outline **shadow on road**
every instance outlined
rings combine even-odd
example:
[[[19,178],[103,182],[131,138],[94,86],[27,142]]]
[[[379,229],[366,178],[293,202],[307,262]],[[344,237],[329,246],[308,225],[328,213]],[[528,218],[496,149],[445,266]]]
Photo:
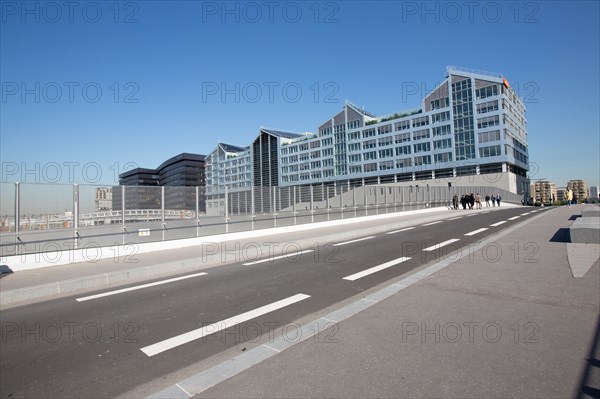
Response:
[[[595,333],[593,340],[591,343],[589,354],[588,354],[577,392],[575,397],[579,399],[588,398],[600,398],[600,315],[598,315]]]
[[[5,265],[0,265],[0,278],[3,278],[13,273],[9,266]]]
[[[552,237],[549,241],[551,242],[570,243],[570,233],[568,228],[561,228],[557,230],[557,231]]]

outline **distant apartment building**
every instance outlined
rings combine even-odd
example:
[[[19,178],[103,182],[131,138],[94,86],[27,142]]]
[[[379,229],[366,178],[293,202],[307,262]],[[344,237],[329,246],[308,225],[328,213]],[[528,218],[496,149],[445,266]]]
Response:
[[[557,201],[566,201],[566,192],[567,188],[565,187],[560,187],[558,188],[557,189]]]
[[[123,189],[125,193],[125,209],[160,209],[164,191],[165,209],[176,210],[194,210],[198,207],[199,212],[205,212],[205,199],[204,195],[205,177],[205,156],[200,154],[182,153],[171,158],[162,163],[157,169],[138,168],[119,174],[119,186],[113,187],[113,210],[122,209]]]
[[[550,204],[558,200],[558,191],[555,183],[553,183],[546,181],[536,181],[531,183],[530,191],[535,203]]]
[[[530,185],[526,175],[529,167],[525,105],[502,75],[457,67],[448,67],[445,80],[423,99],[420,108],[379,117],[347,101],[339,112],[320,125],[315,133],[294,133],[262,127],[250,146],[230,146],[230,152],[220,144],[207,158],[207,207],[223,207],[225,190],[249,191],[251,186],[261,189],[250,200],[247,195],[236,195],[248,203],[269,204],[268,200],[256,197],[266,195],[268,187],[300,185],[342,185],[353,186],[384,183],[409,184],[414,181],[426,181],[426,184],[445,186],[449,182],[486,186],[492,186],[529,197]]]
[[[96,188],[95,195],[95,211],[108,211],[112,210],[112,187],[100,187]]]
[[[573,198],[579,202],[583,202],[587,199],[589,195],[589,191],[587,183],[583,180],[571,180],[567,183],[567,187],[573,191]]]
[[[589,189],[589,199],[594,202],[598,202],[600,199],[599,186],[590,186]]]

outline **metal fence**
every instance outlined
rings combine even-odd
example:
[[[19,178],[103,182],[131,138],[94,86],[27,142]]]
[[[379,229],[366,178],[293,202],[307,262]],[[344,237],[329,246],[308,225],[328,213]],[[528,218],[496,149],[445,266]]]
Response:
[[[206,194],[204,187],[134,186],[102,186],[17,183],[0,183],[0,257],[29,253],[41,253],[79,248],[134,244],[196,237],[219,234],[367,216],[450,205],[453,194],[480,193],[481,197],[498,194],[506,201],[520,203],[521,196],[501,189],[479,186],[463,186],[449,187],[422,185],[403,185],[389,184],[358,186],[344,185],[324,185],[277,187],[254,187],[239,191]]]

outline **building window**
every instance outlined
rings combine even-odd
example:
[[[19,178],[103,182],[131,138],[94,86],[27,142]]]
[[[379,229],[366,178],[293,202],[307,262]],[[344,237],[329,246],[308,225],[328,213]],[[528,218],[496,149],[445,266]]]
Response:
[[[434,163],[444,163],[452,161],[452,155],[451,151],[446,153],[434,154]]]
[[[477,100],[482,99],[493,96],[497,96],[498,94],[498,86],[496,84],[478,89],[476,89],[476,98]]]
[[[450,112],[448,111],[444,111],[446,112],[443,112],[435,114],[432,115],[432,124],[434,124],[450,120]]]
[[[393,148],[388,148],[380,150],[379,151],[379,158],[385,158],[392,157],[394,153],[394,152]]]
[[[390,124],[386,124],[388,125],[384,125],[377,128],[379,136],[380,135],[390,133],[392,132],[392,125]]]
[[[409,133],[402,133],[404,134],[399,134],[395,135],[395,143],[398,144],[404,142],[409,142],[411,139],[411,134]]]
[[[377,163],[369,163],[364,165],[364,172],[372,172],[377,171]]]
[[[447,139],[445,139],[433,141],[433,149],[436,150],[440,149],[451,148],[452,144],[451,139],[449,138]]]
[[[393,138],[391,137],[386,137],[378,139],[378,144],[380,147],[385,146],[392,145],[393,143]]]
[[[499,130],[495,130],[493,131],[478,133],[478,142],[480,143],[484,143],[492,141],[496,141],[500,140],[500,132]]]
[[[479,148],[479,153],[480,157],[492,157],[501,155],[501,149],[500,145],[494,145],[496,146],[483,147]]]
[[[410,120],[405,120],[407,121],[396,122],[394,125],[395,132],[396,131],[398,131],[410,129]]]
[[[427,156],[418,156],[414,158],[414,165],[417,166],[423,165],[427,165],[431,164],[431,156],[429,155],[425,155]]]
[[[498,114],[493,116],[487,117],[477,119],[477,127],[480,129],[499,125],[499,118]]]
[[[426,142],[422,143],[414,144],[414,153],[427,152],[431,150],[431,147],[429,142]]]
[[[406,146],[396,147],[395,152],[396,152],[396,156],[406,155],[411,154],[411,146],[409,145]]]
[[[429,117],[427,116],[423,116],[425,117],[416,118],[412,120],[413,126],[413,127],[417,127],[429,125]]]
[[[372,152],[368,152],[364,153],[364,160],[370,160],[377,159],[377,156],[376,151],[370,151]]]
[[[361,154],[353,154],[349,156],[349,162],[352,163],[362,162],[362,158]]]
[[[379,166],[379,170],[386,170],[393,169],[394,167],[394,161],[383,161],[385,162],[380,162]]]
[[[363,149],[367,149],[374,148],[377,146],[377,141],[375,140],[367,140],[369,141],[364,141],[362,145]]]
[[[376,130],[373,128],[369,129],[363,130],[362,135],[363,133],[363,138],[366,138],[376,136]]]
[[[405,159],[400,159],[396,160],[396,167],[399,168],[409,167],[412,166],[412,159],[410,158],[403,158]]]
[[[451,133],[451,126],[449,125],[442,125],[444,126],[434,127],[433,127],[432,131],[433,137],[445,135]]]
[[[348,130],[355,129],[359,128],[360,126],[360,122],[359,120],[356,120],[348,122]]]
[[[424,130],[419,130],[414,132],[413,135],[413,140],[418,140],[428,138],[430,137],[430,134],[429,129],[422,129]]]
[[[477,113],[480,114],[496,111],[498,110],[498,100],[494,100],[494,101],[487,102],[480,104],[477,105]]]

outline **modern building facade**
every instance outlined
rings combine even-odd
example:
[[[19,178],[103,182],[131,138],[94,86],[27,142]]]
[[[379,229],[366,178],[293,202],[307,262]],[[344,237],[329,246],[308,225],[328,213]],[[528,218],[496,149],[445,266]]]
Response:
[[[527,125],[525,105],[502,75],[456,67],[448,67],[445,80],[422,100],[421,108],[382,117],[378,117],[346,100],[342,110],[320,125],[315,133],[292,133],[262,128],[250,147],[234,147],[241,151],[229,153],[218,146],[214,153],[217,161],[206,161],[212,177],[207,179],[207,190],[210,200],[223,198],[224,189],[241,189],[237,182],[242,180],[265,192],[264,187],[325,184],[354,186],[384,183],[408,184],[423,180],[432,185],[460,184],[463,178],[465,184],[494,186],[529,198]],[[236,159],[241,156],[252,163],[248,169],[234,171],[226,163],[226,159]]]
[[[573,197],[575,201],[581,202],[585,201],[589,195],[589,191],[587,183],[583,180],[571,180],[567,182],[567,187],[573,191]]]
[[[245,193],[242,208],[244,212],[248,212],[251,202],[248,193],[252,185],[252,163],[250,147],[243,147],[222,143],[218,143],[217,147],[206,157],[206,210],[208,214],[215,213],[224,206],[226,189],[230,192],[241,192]]]
[[[530,191],[535,204],[536,203],[547,204],[551,204],[558,200],[558,190],[555,183],[550,182],[542,180],[537,180],[539,181],[532,182]]]
[[[600,186],[590,186],[589,189],[589,199],[594,202],[598,202],[600,200],[599,187]]]
[[[100,187],[95,189],[95,211],[108,211],[112,210],[112,187]]]
[[[157,169],[138,168],[119,174],[119,186],[113,187],[112,205],[114,210],[122,210],[123,187],[125,187],[125,209],[160,209],[163,194],[161,186],[165,186],[164,193],[165,209],[176,210],[194,210],[198,207],[199,212],[205,212],[205,198],[204,194],[205,180],[205,155],[186,153],[182,153],[165,161]]]

